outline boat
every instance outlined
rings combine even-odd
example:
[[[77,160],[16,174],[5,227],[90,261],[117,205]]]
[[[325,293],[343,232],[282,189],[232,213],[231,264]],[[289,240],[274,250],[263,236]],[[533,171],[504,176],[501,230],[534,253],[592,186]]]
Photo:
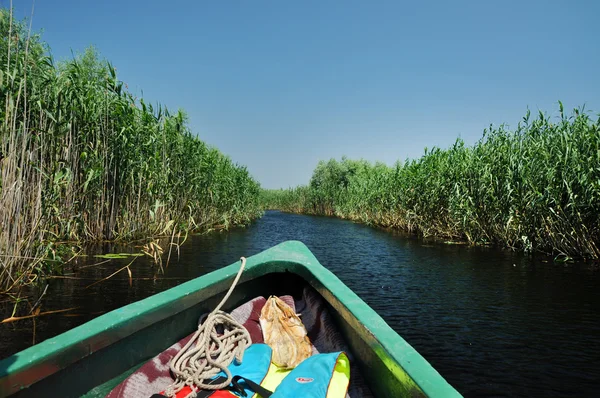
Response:
[[[178,341],[196,330],[200,316],[211,311],[229,288],[240,267],[238,262],[225,267],[134,303],[112,311],[0,361],[0,396],[32,397],[39,396],[72,396],[103,397],[143,364]],[[223,309],[227,311],[255,297],[286,294],[298,294],[303,286],[308,286],[318,293],[327,307],[337,329],[346,341],[352,356],[351,365],[357,367],[374,397],[461,397],[459,393],[412,347],[373,310],[330,271],[321,264],[304,244],[298,241],[287,241],[248,258],[240,280]]]

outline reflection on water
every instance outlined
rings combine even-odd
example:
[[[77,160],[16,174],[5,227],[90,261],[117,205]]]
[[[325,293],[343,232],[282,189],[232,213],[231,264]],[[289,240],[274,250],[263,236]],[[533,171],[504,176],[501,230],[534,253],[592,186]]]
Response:
[[[175,252],[164,276],[155,279],[156,269],[146,257],[135,259],[131,268],[134,279],[131,288],[125,271],[110,280],[85,289],[92,281],[105,277],[132,259],[113,260],[97,266],[80,269],[74,276],[81,279],[53,279],[43,305],[43,311],[73,307],[80,309],[67,313],[47,316],[36,320],[36,342],[54,336],[103,313],[154,294],[238,260],[240,256],[250,256],[286,240],[300,240],[310,248],[318,259],[371,306],[454,386],[466,396],[597,396],[600,367],[600,296],[596,293],[600,282],[600,270],[588,264],[557,265],[550,262],[535,261],[511,252],[461,246],[425,243],[420,240],[338,219],[269,212],[250,227],[191,238],[182,248],[178,259]],[[29,346],[32,340],[32,324],[30,320],[0,326],[0,353],[3,357]],[[88,257],[79,259],[79,267],[99,262],[98,258]],[[12,309],[5,304],[4,315],[9,316]]]

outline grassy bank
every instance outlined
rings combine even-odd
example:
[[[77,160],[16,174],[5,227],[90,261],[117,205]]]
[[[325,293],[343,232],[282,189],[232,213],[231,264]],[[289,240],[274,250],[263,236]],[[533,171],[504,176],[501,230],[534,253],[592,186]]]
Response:
[[[420,159],[397,163],[392,167],[347,159],[319,162],[308,185],[288,190],[262,192],[262,199],[264,207],[302,213],[330,215],[449,239],[462,239],[477,244],[494,244],[526,251],[538,251],[555,254],[562,258],[577,257],[596,259],[600,258],[600,139],[599,120],[578,109],[570,115],[565,114],[561,103],[558,117],[551,119],[541,113],[534,118],[528,113],[513,132],[503,126],[486,128],[482,139],[471,147],[458,140],[451,148],[426,151]]]
[[[30,35],[27,25],[12,19],[10,11],[2,9],[0,13],[0,292],[29,280],[37,272],[52,272],[52,260],[61,256],[56,241],[127,240],[186,231],[243,224],[260,215],[258,184],[245,169],[199,139],[187,127],[185,114],[181,111],[173,113],[159,105],[151,106],[128,91],[110,64],[103,61],[91,50],[66,62],[55,63],[38,35]]]

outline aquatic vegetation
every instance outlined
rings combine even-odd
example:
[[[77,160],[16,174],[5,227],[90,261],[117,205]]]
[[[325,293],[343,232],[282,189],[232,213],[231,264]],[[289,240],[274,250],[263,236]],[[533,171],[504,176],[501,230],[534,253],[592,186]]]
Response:
[[[131,257],[137,257],[145,255],[142,253],[107,253],[109,254],[94,255],[93,257],[97,258],[106,259],[125,259]]]
[[[184,111],[171,112],[160,105],[152,106],[128,91],[126,84],[118,80],[116,70],[111,64],[100,59],[92,48],[66,62],[55,63],[38,35],[30,33],[26,25],[13,19],[10,10],[0,9],[0,290],[6,290],[32,279],[38,274],[55,272],[56,262],[57,241],[126,240],[157,236],[174,236],[181,232],[206,230],[216,225],[223,227],[247,223],[261,214],[258,198],[260,187],[245,168],[236,164],[216,149],[208,146],[189,130]]]
[[[530,252],[539,251],[556,255],[562,258],[581,257],[595,259],[600,258],[600,120],[577,108],[568,116],[560,103],[559,116],[553,120],[541,112],[533,119],[529,111],[513,132],[503,126],[486,128],[483,137],[472,147],[459,140],[450,148],[426,150],[421,158],[397,163],[391,166],[347,159],[323,161],[318,164],[308,185],[286,190],[261,192],[263,207],[302,213],[330,215],[452,240],[464,240],[476,244],[494,244]]]

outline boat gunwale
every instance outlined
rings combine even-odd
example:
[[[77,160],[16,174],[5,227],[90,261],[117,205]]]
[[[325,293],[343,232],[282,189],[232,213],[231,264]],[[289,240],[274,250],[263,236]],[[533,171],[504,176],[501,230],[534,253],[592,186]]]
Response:
[[[225,292],[238,271],[240,265],[239,261],[232,264],[102,315],[68,331],[26,349],[0,361],[0,395],[11,395],[134,333],[192,307],[201,301]],[[398,374],[398,368],[405,372],[427,396],[457,397],[461,396],[424,358],[384,321],[380,316],[330,271],[323,266],[303,243],[298,241],[287,241],[248,258],[246,266],[239,283],[247,282],[271,273],[290,272],[300,276],[316,289],[341,315],[349,323],[359,323],[364,329],[369,346],[394,375]]]

